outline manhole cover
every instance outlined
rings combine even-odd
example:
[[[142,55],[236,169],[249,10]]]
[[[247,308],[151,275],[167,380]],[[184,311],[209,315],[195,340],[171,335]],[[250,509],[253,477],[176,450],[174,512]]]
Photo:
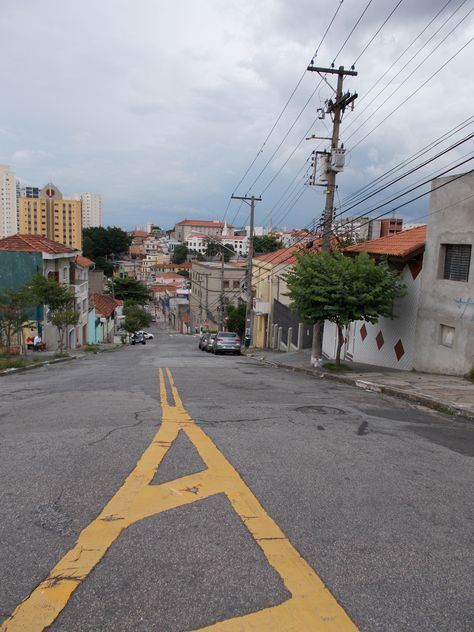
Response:
[[[316,413],[325,415],[328,414],[342,415],[345,414],[345,411],[339,408],[322,405],[314,405],[312,406],[302,406],[295,409],[297,412],[306,413]]]

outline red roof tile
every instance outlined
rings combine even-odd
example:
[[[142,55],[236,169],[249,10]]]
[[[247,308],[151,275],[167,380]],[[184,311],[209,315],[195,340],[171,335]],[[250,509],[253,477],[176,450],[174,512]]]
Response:
[[[106,294],[92,293],[89,297],[89,302],[90,306],[95,307],[97,314],[107,318],[111,316],[114,310],[119,306],[123,305],[123,301],[115,299],[111,296]]]
[[[80,265],[82,267],[90,267],[96,265],[93,261],[88,258],[81,255],[77,255],[75,259],[76,264]]]
[[[309,251],[313,252],[319,250],[320,246],[320,240],[314,240],[312,247],[309,250],[307,247],[308,243],[298,244],[284,248],[255,257],[253,258],[259,261],[270,263],[273,265],[278,265],[283,263],[286,265],[294,265],[297,261],[294,253],[301,252],[302,254]]]
[[[76,250],[58,242],[56,242],[40,235],[26,234],[16,234],[0,239],[0,250],[5,251],[42,252],[50,254],[76,253]]]
[[[389,256],[401,258],[405,258],[415,254],[423,249],[426,241],[426,225],[423,225],[387,236],[346,247],[343,251],[345,253],[355,253],[364,251],[370,254],[384,256]]]

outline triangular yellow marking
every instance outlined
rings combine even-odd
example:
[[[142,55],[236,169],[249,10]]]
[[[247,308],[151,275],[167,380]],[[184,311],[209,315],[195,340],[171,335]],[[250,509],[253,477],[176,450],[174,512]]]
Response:
[[[0,632],[30,632],[43,630],[53,622],[66,605],[74,591],[86,578],[124,529],[136,522],[176,507],[187,505],[217,494],[225,494],[270,564],[280,576],[291,597],[282,604],[208,626],[198,631],[230,632],[355,632],[357,628],[314,571],[300,555],[277,525],[270,517],[230,463],[205,433],[190,417],[184,407],[169,369],[166,373],[175,405],[170,405],[167,396],[164,371],[160,368],[160,393],[162,409],[162,423],[157,433],[122,486],[107,504],[99,516],[82,531],[75,545],[59,562],[49,574],[0,627]],[[184,431],[208,467],[204,471],[158,485],[150,484],[161,462],[180,430]]]

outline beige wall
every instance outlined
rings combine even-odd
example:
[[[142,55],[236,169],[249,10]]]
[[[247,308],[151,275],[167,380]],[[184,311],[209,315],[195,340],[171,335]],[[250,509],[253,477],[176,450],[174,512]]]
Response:
[[[67,199],[51,200],[43,198],[25,198],[19,197],[19,233],[24,234],[38,234],[78,250],[82,250],[82,235],[81,202],[77,200]]]

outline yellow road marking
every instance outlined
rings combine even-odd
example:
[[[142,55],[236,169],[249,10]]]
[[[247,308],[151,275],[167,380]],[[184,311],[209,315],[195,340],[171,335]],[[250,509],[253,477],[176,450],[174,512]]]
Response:
[[[300,555],[277,525],[270,517],[233,467],[212,441],[188,414],[184,407],[169,369],[166,373],[175,405],[168,402],[164,371],[160,369],[160,394],[162,409],[162,422],[160,428],[128,477],[97,518],[82,531],[75,545],[58,563],[50,573],[1,625],[0,632],[34,632],[44,630],[54,621],[66,605],[75,589],[84,581],[124,529],[147,517],[221,493],[225,494],[270,564],[280,576],[291,597],[281,604],[246,615],[219,622],[194,632],[356,632],[357,628],[314,571]],[[158,485],[150,484],[161,462],[180,431],[185,432],[208,467],[204,471]]]

